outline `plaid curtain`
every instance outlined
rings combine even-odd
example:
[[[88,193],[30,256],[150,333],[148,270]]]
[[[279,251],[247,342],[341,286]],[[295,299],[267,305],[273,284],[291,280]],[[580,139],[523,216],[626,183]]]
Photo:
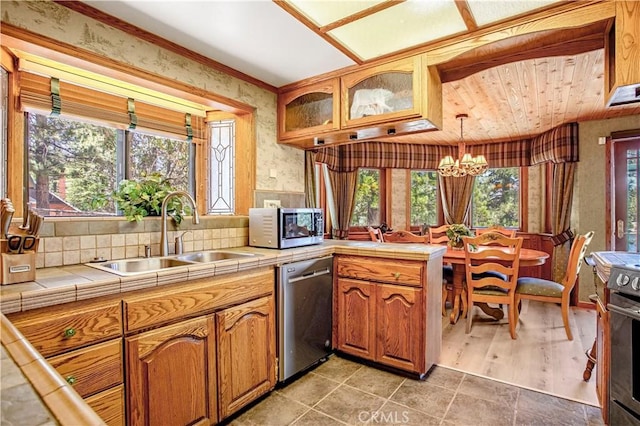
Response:
[[[531,141],[531,165],[547,162],[560,163],[575,162],[579,161],[578,142],[579,142],[578,131],[578,123],[569,123],[557,127],[538,136],[534,137]]]
[[[552,218],[552,231],[555,236],[561,235],[569,232],[575,171],[575,163],[570,163],[553,164]],[[571,240],[562,238],[562,242],[554,247],[552,263],[552,270],[553,280],[560,283],[565,274],[571,245]]]
[[[305,190],[305,203],[307,208],[312,208],[317,207],[316,202],[316,180],[315,157],[315,153],[312,151],[305,151],[305,174],[304,178]]]
[[[445,177],[439,176],[439,184],[441,189],[441,195],[445,224],[457,224],[468,223],[468,217],[475,178],[476,177],[468,175],[463,177]]]
[[[356,189],[358,174],[357,169],[347,172],[337,172],[329,169],[329,178],[333,194],[334,210],[336,214],[335,221],[332,227],[332,237],[335,239],[348,239],[349,231],[350,221],[355,203]]]

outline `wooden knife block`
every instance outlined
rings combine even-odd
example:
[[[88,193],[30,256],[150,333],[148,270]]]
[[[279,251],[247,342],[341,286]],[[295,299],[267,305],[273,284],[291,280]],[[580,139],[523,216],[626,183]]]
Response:
[[[39,243],[39,239],[36,240],[35,250],[29,251],[19,254],[8,253],[7,240],[3,238],[0,242],[0,284],[4,285],[20,283],[35,280],[36,264],[36,257],[37,247]]]

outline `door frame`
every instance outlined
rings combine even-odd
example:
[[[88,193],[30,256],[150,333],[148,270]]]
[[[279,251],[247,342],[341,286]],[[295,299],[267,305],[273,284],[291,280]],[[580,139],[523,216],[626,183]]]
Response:
[[[605,204],[605,231],[607,236],[605,239],[605,250],[609,251],[614,249],[615,245],[615,231],[613,227],[615,220],[613,216],[614,211],[613,207],[614,203],[613,200],[614,194],[612,189],[614,180],[613,159],[614,143],[627,141],[633,139],[640,138],[640,129],[633,129],[624,131],[612,132],[610,136],[606,138],[605,174],[605,195],[606,199]]]

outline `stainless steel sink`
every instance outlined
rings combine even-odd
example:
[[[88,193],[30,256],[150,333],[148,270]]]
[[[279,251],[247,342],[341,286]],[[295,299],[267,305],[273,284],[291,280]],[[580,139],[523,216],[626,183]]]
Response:
[[[191,262],[206,263],[224,260],[233,259],[247,258],[251,257],[255,257],[256,255],[252,253],[244,253],[214,250],[210,251],[197,252],[189,253],[177,256],[176,259]]]
[[[86,265],[91,267],[123,276],[127,276],[146,273],[151,273],[176,267],[206,263],[211,263],[224,260],[246,258],[257,256],[256,254],[216,250],[211,250],[184,254],[167,257],[147,258],[141,258],[111,261],[102,263],[87,263]]]
[[[86,264],[89,266],[124,276],[146,273],[182,266],[193,264],[193,262],[177,259],[174,257],[168,258],[151,258],[133,259],[112,261],[104,263],[92,263]]]

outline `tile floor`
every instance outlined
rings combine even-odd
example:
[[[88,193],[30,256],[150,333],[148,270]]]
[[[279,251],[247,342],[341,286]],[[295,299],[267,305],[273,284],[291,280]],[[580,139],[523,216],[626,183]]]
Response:
[[[275,390],[268,396],[234,418],[229,423],[236,426],[253,425],[355,425],[359,424],[384,425],[602,425],[599,408],[556,397],[439,366],[435,366],[424,381],[410,379],[353,362],[333,355],[328,361],[286,386]]]

